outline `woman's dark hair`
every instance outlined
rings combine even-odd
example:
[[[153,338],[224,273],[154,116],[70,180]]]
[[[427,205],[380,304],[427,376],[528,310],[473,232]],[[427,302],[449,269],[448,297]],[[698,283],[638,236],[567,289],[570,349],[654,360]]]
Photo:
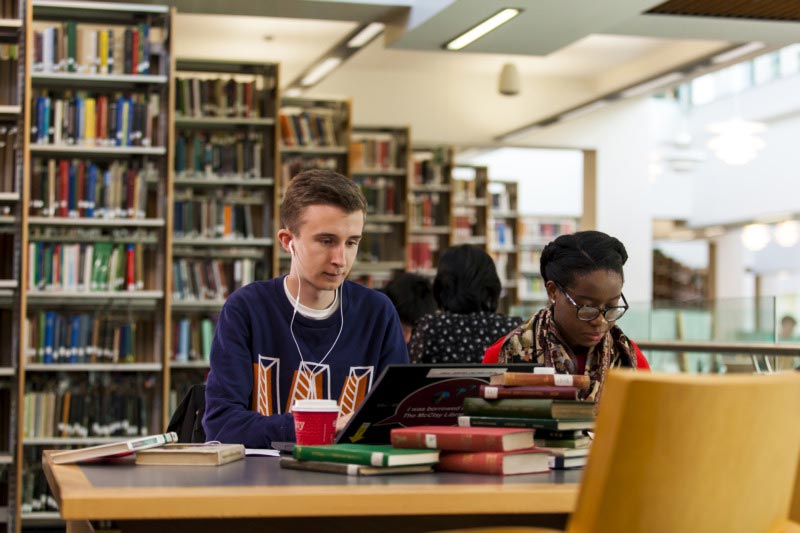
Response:
[[[433,285],[433,294],[440,307],[446,311],[461,314],[467,314],[481,311],[496,312],[501,291],[501,285],[493,259],[483,250],[475,246],[466,244],[449,248],[442,253]]]
[[[438,306],[433,296],[432,287],[430,280],[420,275],[412,273],[401,273],[387,284],[384,291],[396,308],[400,319],[402,323],[412,326],[424,315],[436,312]]]
[[[608,270],[618,273],[624,280],[623,267],[628,257],[625,247],[619,240],[600,231],[581,231],[573,234],[563,235],[558,237],[547,245],[542,252],[540,260],[540,271],[545,282],[551,280],[565,288],[571,286],[575,277],[601,270]]]

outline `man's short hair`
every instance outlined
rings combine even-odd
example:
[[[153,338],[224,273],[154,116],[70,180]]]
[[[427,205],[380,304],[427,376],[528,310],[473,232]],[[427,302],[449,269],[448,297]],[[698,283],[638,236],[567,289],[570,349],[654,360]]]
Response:
[[[327,205],[340,208],[348,214],[359,211],[366,215],[367,207],[366,199],[360,189],[352,180],[341,174],[332,170],[324,169],[309,169],[299,173],[290,181],[281,204],[280,215],[281,227],[297,234],[302,215],[306,207],[313,205]]]

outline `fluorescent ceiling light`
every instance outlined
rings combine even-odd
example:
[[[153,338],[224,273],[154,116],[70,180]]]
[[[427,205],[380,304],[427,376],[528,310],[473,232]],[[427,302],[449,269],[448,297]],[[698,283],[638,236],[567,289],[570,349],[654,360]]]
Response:
[[[762,42],[754,41],[715,56],[710,60],[714,64],[724,63],[743,56],[764,48],[766,45]]]
[[[352,48],[358,48],[370,42],[375,37],[381,33],[385,28],[384,24],[377,22],[373,22],[365,27],[356,35],[347,42],[347,47]]]
[[[447,50],[460,50],[517,16],[522,11],[514,8],[506,8],[457,37],[446,44]]]
[[[301,81],[301,86],[308,87],[314,85],[332,71],[341,63],[342,59],[338,57],[329,57],[314,67],[312,69]]]
[[[653,90],[678,81],[683,79],[684,75],[678,72],[672,72],[665,75],[647,81],[622,91],[622,96],[626,98],[641,95]]]
[[[600,100],[595,102],[578,108],[574,110],[568,112],[560,116],[560,120],[567,120],[585,115],[607,106],[609,102],[605,100]]]

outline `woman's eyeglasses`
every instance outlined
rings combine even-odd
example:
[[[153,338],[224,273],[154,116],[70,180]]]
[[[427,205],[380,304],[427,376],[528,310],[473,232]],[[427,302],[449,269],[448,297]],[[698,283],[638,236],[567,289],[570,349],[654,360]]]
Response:
[[[578,319],[584,321],[592,321],[602,314],[605,320],[609,322],[615,321],[621,318],[629,308],[629,306],[623,294],[620,294],[624,305],[618,306],[613,306],[602,308],[594,306],[585,305],[581,305],[575,302],[573,298],[567,293],[565,289],[558,284],[556,284],[559,290],[565,295],[568,300],[576,309],[576,314]]]

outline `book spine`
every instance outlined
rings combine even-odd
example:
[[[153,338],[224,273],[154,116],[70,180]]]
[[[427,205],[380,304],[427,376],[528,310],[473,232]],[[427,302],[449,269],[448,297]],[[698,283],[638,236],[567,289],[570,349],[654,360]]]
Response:
[[[490,380],[491,385],[522,386],[522,385],[543,386],[565,386],[583,388],[589,387],[590,383],[589,377],[584,375],[556,374],[509,373],[492,376]]]
[[[494,427],[517,428],[527,428],[552,430],[558,428],[558,421],[551,419],[521,418],[488,416],[458,416],[458,425],[462,427]],[[591,426],[591,422],[587,422],[587,426]]]
[[[544,399],[522,399],[486,400],[482,398],[465,398],[463,407],[465,415],[512,417],[541,418],[552,418],[551,408],[552,406],[552,400]]]
[[[501,435],[452,434],[439,433],[422,431],[414,433],[407,430],[402,432],[391,432],[391,445],[396,448],[433,449],[471,452],[490,451],[503,451],[503,440]]]
[[[460,472],[486,474],[501,475],[504,473],[503,468],[503,454],[494,452],[464,453],[455,452],[457,453],[441,453],[439,461],[434,468],[440,471]]]
[[[517,387],[486,385],[480,385],[479,394],[481,398],[490,399],[510,398],[551,399],[576,400],[578,391],[577,387],[537,386],[521,386]]]
[[[303,460],[308,460],[327,461],[339,463],[346,463],[377,466],[387,466],[387,458],[385,454],[380,452],[373,452],[369,450],[338,449],[334,447],[329,448],[315,447],[296,445],[293,452],[296,459]]]

